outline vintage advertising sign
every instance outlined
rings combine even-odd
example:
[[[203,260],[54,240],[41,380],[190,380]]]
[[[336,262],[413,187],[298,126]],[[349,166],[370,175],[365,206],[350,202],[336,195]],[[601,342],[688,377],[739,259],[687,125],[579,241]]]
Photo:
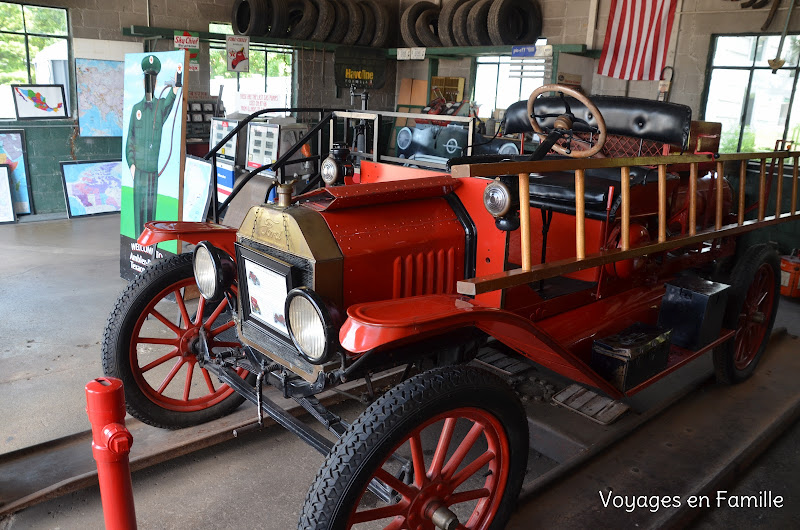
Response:
[[[384,51],[365,48],[342,47],[336,49],[334,57],[334,72],[336,85],[341,88],[347,88],[352,87],[364,89],[380,89],[385,85],[386,57]]]
[[[522,45],[518,46],[512,46],[512,58],[521,57],[552,57],[552,45],[546,45],[537,47],[536,45]]]
[[[155,220],[176,221],[182,219],[183,175],[185,156],[186,98],[185,70],[188,64],[188,52],[182,49],[177,51],[127,54],[125,58],[123,121],[120,233],[120,270],[122,278],[131,279],[153,260],[181,250],[176,241],[160,243],[158,247],[138,245],[137,240],[146,222]]]
[[[194,72],[199,72],[199,66],[198,56],[199,52],[199,33],[186,31],[175,30],[174,35],[174,45],[175,49],[186,49],[189,56],[189,65],[188,70]]]
[[[272,108],[285,107],[289,106],[285,97],[277,94],[270,94],[262,92],[258,93],[252,93],[240,92],[238,95],[238,108],[240,113],[250,114],[266,108]]]
[[[227,70],[234,72],[249,72],[249,36],[229,35],[226,40],[227,60]]]

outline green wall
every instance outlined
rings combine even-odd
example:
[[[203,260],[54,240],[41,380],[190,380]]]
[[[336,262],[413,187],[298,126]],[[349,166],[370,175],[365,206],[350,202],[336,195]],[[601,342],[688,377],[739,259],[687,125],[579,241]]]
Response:
[[[34,214],[66,213],[66,208],[60,168],[60,161],[121,159],[121,137],[102,138],[98,137],[81,137],[77,135],[77,123],[73,120],[38,120],[34,122],[5,121],[0,125],[0,129],[21,129],[25,131],[27,157]]]

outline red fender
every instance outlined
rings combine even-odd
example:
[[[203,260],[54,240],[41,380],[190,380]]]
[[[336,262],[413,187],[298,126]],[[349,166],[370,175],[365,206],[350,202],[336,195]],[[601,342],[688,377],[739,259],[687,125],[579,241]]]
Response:
[[[572,353],[560,345],[532,322],[518,315],[498,308],[481,305],[474,300],[466,297],[442,294],[420,296],[376,302],[356,304],[347,309],[348,317],[340,331],[339,337],[342,347],[356,355],[378,348],[386,348],[410,343],[425,337],[434,336],[460,328],[473,327],[480,329],[539,364],[564,376],[597,388],[614,398],[622,397],[621,393]]]
[[[235,259],[235,252],[234,245],[238,229],[207,222],[156,221],[155,221],[146,222],[142,233],[137,240],[140,245],[149,246],[161,242],[173,240],[179,240],[194,244],[204,241],[208,241],[215,246],[222,249]]]

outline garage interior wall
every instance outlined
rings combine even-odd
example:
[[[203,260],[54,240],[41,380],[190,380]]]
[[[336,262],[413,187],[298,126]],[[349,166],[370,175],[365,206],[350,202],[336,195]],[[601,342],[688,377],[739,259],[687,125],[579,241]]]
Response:
[[[711,34],[759,33],[768,9],[743,10],[739,3],[716,0],[679,0],[668,65],[674,60],[674,74],[671,101],[690,105],[695,116],[699,115]],[[22,128],[26,130],[34,208],[36,214],[61,213],[65,210],[59,165],[59,161],[74,159],[102,159],[118,156],[121,151],[121,138],[81,138],[77,133],[77,123],[74,119],[67,122],[37,122],[35,126],[14,121],[0,121],[0,128]],[[72,38],[112,40],[137,40],[122,36],[121,27],[147,24],[147,0],[39,0],[31,4],[68,8]],[[597,0],[597,20],[590,22],[589,15],[594,0],[539,0],[543,9],[543,35],[552,44],[586,44],[589,49],[602,48],[611,0]],[[333,82],[333,53],[317,50],[298,51],[295,59],[297,105],[347,107],[351,102],[346,90],[337,91]],[[232,0],[149,0],[150,26],[207,32],[209,22],[229,22]],[[426,61],[388,62],[386,88],[371,92],[369,109],[394,109],[396,89],[400,79],[407,77],[427,79],[428,65]],[[654,99],[657,93],[657,82],[629,82],[593,75],[591,87],[594,94],[627,95]],[[469,78],[471,60],[467,57],[439,60],[438,75]],[[201,73],[189,76],[189,91],[208,92],[208,44],[202,43],[199,58]],[[781,32],[789,4],[784,3],[770,29],[771,34]],[[402,11],[412,0],[380,0],[395,7],[398,22]],[[788,31],[800,31],[800,10],[795,10]],[[172,49],[172,42],[163,39],[156,43],[156,50]],[[466,86],[466,93],[470,93],[473,87]],[[74,100],[74,83],[70,88]]]

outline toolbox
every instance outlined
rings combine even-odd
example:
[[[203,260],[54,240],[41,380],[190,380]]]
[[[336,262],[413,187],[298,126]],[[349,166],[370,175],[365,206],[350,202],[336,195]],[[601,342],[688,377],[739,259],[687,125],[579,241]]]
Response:
[[[666,284],[666,293],[663,298],[659,314],[658,324],[661,329],[672,329],[671,341],[674,345],[693,351],[699,350],[719,338],[728,298],[729,285],[710,281],[694,276],[682,276]]]
[[[664,330],[652,325],[641,323],[636,323],[616,334],[593,342],[591,366],[595,371],[621,391],[629,390],[665,369],[668,363],[671,330]]]

